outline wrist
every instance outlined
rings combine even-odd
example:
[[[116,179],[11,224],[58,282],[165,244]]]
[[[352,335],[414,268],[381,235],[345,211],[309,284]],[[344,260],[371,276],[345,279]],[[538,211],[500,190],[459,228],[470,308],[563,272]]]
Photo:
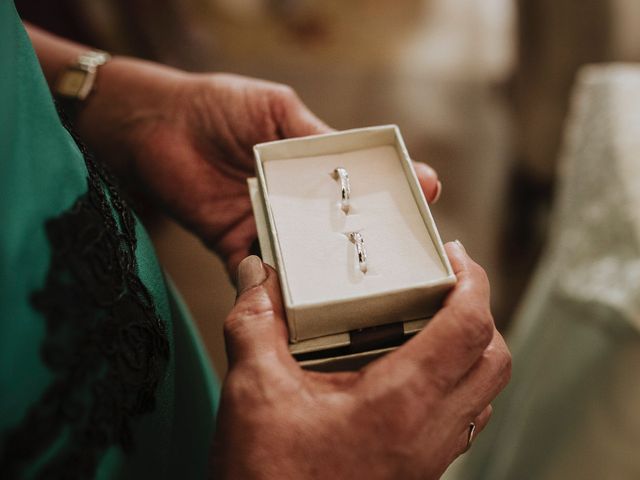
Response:
[[[114,172],[125,179],[131,179],[131,164],[151,130],[162,120],[171,116],[174,94],[186,73],[150,62],[122,56],[115,56],[100,68],[97,74],[93,91],[85,100],[77,115],[75,125],[77,132],[93,153],[109,164]]]
[[[80,54],[75,61],[70,63],[59,75],[56,81],[53,91],[55,97],[58,101],[59,106],[63,111],[69,121],[73,124],[79,111],[82,109],[85,101],[94,91],[99,69],[109,61],[111,57],[107,52],[96,50],[87,50]]]

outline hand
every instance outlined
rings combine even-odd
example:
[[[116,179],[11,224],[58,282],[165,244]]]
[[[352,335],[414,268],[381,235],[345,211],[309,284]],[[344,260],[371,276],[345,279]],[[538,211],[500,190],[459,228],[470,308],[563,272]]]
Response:
[[[237,265],[247,254],[256,234],[245,178],[254,175],[252,148],[254,144],[278,139],[324,133],[332,131],[311,113],[288,86],[228,74],[190,74],[148,62],[117,57],[99,69],[98,84],[78,119],[78,131],[92,150],[115,170],[116,174],[127,183],[130,190],[138,190],[198,236],[226,262],[229,272],[235,272]],[[416,164],[416,169],[427,198],[432,201],[439,194],[440,186],[435,171],[424,164]]]
[[[443,308],[421,332],[399,349],[370,364],[361,371],[327,374],[302,370],[288,352],[286,329],[276,273],[254,256],[242,261],[238,271],[239,293],[236,304],[224,325],[230,369],[223,386],[214,451],[214,469],[220,478],[266,479],[312,478],[437,479],[451,462],[466,449],[469,423],[476,422],[478,432],[486,425],[491,413],[490,402],[507,383],[510,375],[510,355],[500,334],[496,331],[489,309],[489,285],[483,270],[469,258],[460,244],[447,244],[447,251],[458,279]]]

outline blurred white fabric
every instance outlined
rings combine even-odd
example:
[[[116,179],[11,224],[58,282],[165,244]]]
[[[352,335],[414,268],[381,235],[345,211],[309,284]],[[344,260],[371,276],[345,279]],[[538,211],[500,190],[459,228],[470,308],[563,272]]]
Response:
[[[560,167],[554,218],[546,252],[516,320],[510,343],[514,357],[513,381],[494,406],[494,417],[470,452],[449,470],[444,478],[466,480],[539,480],[594,479],[637,480],[640,476],[640,380],[640,204],[640,66],[614,64],[586,67],[581,72],[575,89]]]

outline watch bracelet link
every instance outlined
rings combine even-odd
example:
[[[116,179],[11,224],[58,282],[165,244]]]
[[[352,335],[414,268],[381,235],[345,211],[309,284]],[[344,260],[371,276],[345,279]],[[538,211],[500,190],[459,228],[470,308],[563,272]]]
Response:
[[[98,68],[110,60],[111,56],[107,52],[96,50],[91,50],[80,54],[74,63],[66,67],[58,79],[54,91],[55,96],[59,107],[63,109],[67,119],[74,123],[81,107],[82,103],[89,95],[94,87]]]

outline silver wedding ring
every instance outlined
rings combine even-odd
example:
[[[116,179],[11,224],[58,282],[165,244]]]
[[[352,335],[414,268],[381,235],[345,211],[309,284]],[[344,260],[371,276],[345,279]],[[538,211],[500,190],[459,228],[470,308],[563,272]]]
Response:
[[[350,205],[350,186],[349,177],[348,173],[346,169],[342,167],[338,167],[333,171],[333,176],[335,179],[340,181],[341,195],[341,208],[346,215],[349,211]]]
[[[365,273],[367,272],[367,256],[364,244],[364,240],[362,236],[359,232],[352,232],[348,234],[350,241],[354,243],[356,250],[357,258],[358,256],[359,267],[362,272]]]

